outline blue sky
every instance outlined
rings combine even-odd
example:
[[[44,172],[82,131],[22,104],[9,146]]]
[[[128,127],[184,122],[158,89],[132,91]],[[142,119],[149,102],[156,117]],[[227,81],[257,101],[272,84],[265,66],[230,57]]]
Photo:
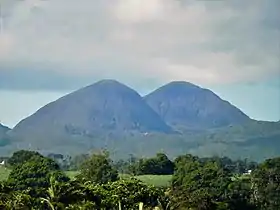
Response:
[[[265,120],[280,120],[280,18],[279,13],[280,1],[276,0],[265,1],[261,0],[196,1],[186,0],[98,0],[94,1],[86,0],[60,0],[56,1],[26,0],[22,1],[10,0],[1,0],[2,15],[0,41],[0,122],[12,127],[21,119],[31,114],[43,105],[60,97],[65,94],[101,79],[108,78],[116,79],[134,88],[144,94],[170,81],[179,80],[188,81],[211,89],[224,99],[228,100],[253,118]]]

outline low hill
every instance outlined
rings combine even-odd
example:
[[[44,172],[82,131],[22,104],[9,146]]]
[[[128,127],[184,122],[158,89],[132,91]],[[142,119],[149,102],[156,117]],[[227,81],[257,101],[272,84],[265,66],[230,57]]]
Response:
[[[216,155],[223,156],[229,156],[233,158],[247,158],[252,159],[257,161],[261,161],[268,158],[278,156],[280,155],[280,122],[274,122],[258,121],[252,120],[242,125],[229,126],[223,128],[213,129],[201,134],[196,135],[191,139],[197,143],[190,151],[199,155],[204,156]]]
[[[170,125],[184,130],[187,129],[204,129],[220,127],[237,124],[241,124],[250,120],[248,116],[227,101],[223,100],[211,91],[187,82],[172,82],[163,86],[146,96],[145,97],[146,102],[161,116],[164,121]]]
[[[90,148],[90,144],[86,143],[85,139],[71,138],[64,141],[60,140],[55,142],[51,137],[48,146],[42,141],[33,138],[25,143],[32,143],[37,140],[38,150],[42,152],[52,152],[66,154],[73,154],[89,152],[90,149],[96,149],[105,148],[109,150],[113,158],[128,158],[130,154],[141,157],[146,156],[152,156],[157,152],[164,152],[172,158],[182,154],[190,153],[204,157],[216,155],[221,156],[227,156],[235,159],[242,158],[246,158],[257,161],[261,161],[267,158],[278,156],[280,155],[280,123],[251,121],[243,126],[238,125],[215,129],[207,130],[198,133],[178,134],[167,134],[154,133],[138,135],[130,135],[112,138],[93,138],[89,140],[95,143],[95,147]],[[0,147],[0,154],[4,154],[8,151],[10,152],[22,147],[20,140],[4,147]],[[63,146],[61,142],[65,142]]]

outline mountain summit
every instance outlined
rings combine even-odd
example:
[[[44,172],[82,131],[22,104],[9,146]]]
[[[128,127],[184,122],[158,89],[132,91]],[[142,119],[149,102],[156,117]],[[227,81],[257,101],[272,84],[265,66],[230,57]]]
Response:
[[[145,97],[146,102],[161,116],[164,121],[173,126],[195,129],[203,129],[219,127],[243,123],[249,120],[249,117],[237,108],[228,102],[223,100],[211,91],[200,87],[188,82],[177,81],[179,82],[172,82],[159,88]]]
[[[65,136],[94,137],[103,136],[112,133],[123,134],[129,132],[158,132],[167,133],[173,130],[161,120],[160,116],[149,107],[138,93],[125,85],[113,80],[103,80],[98,82],[67,95],[47,105],[40,109],[34,114],[20,122],[11,133],[25,139],[31,136],[36,136],[41,139],[47,135],[52,135],[54,139],[59,139]],[[45,133],[50,131],[51,133]]]

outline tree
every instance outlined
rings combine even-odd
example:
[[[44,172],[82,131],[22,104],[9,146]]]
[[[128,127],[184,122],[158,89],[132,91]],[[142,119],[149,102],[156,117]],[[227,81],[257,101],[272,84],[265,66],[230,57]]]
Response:
[[[109,183],[105,188],[113,195],[111,196],[116,198],[116,202],[114,203],[120,203],[123,209],[137,209],[138,206],[140,202],[142,202],[147,206],[156,206],[158,203],[159,198],[163,196],[163,192],[159,189],[156,188],[152,186],[149,186],[140,181],[136,179],[130,179],[126,180],[120,180],[113,183]]]
[[[1,199],[0,202],[0,209],[14,209],[27,210],[32,209],[32,199],[30,196],[20,192],[14,192],[8,195],[7,195],[6,199]]]
[[[69,165],[70,170],[79,170],[81,168],[81,164],[85,162],[88,158],[89,159],[90,156],[87,154],[79,154],[81,155],[74,156],[74,157],[70,159],[70,167]]]
[[[165,154],[161,153],[159,153],[155,156],[157,157],[149,158],[144,158],[140,159],[136,162],[135,162],[131,168],[133,168],[134,174],[139,175],[149,174],[154,175],[169,175],[173,174],[174,170],[174,163],[170,160],[168,158]]]
[[[30,195],[34,197],[44,196],[46,195],[46,191],[50,185],[49,181],[51,176],[54,174],[59,181],[66,181],[70,179],[64,175],[59,169],[59,166],[51,159],[40,156],[35,155],[27,161],[22,164],[15,165],[8,178],[8,183],[12,186],[14,190],[20,191],[24,190],[28,190]]]
[[[213,161],[206,161],[202,162],[196,157],[189,155],[178,157],[175,161],[175,167],[176,169],[172,181],[173,195],[176,199],[176,203],[178,208],[190,208],[202,210],[209,210],[213,209],[220,208],[225,205],[223,198],[227,190],[228,185],[231,181],[231,174],[226,170],[218,163]]]
[[[9,165],[14,166],[23,164],[31,159],[31,158],[36,157],[43,157],[40,153],[33,151],[19,150],[21,151],[18,151],[14,153],[13,154],[11,158],[9,158],[8,163]]]
[[[155,159],[157,163],[157,167],[158,171],[157,170],[156,174],[161,175],[170,175],[174,173],[174,163],[170,160],[169,159],[166,154],[162,153],[158,153],[155,158]]]
[[[89,192],[85,186],[75,180],[66,181],[62,181],[58,179],[57,174],[53,174],[50,178],[50,182],[49,180],[50,185],[47,191],[47,196],[44,198],[40,198],[42,202],[55,209],[64,209],[68,206],[79,204],[83,201],[87,200],[93,203],[94,202],[98,201],[98,198],[91,193],[93,192]]]
[[[280,156],[279,158],[269,159],[267,160],[263,163],[258,166],[252,173],[252,187],[253,191],[252,196],[254,201],[258,207],[262,210],[273,210],[280,209]]]
[[[109,157],[109,155],[107,152],[104,152],[100,153],[92,154],[81,166],[81,172],[78,176],[78,179],[88,181],[105,184],[106,183],[110,181],[114,181],[118,180],[118,173],[116,169],[112,167],[112,161]]]
[[[258,208],[252,203],[250,198],[252,193],[250,179],[241,177],[242,178],[238,178],[230,183],[228,187],[228,191],[225,197],[225,200],[227,200],[228,208],[230,210],[255,210]]]
[[[136,209],[141,201],[146,207],[153,207],[159,204],[158,200],[163,196],[163,191],[155,187],[147,185],[139,180],[132,178],[133,179],[120,180],[113,182],[109,182],[106,184],[95,184],[91,182],[86,182],[85,185],[88,190],[92,195],[86,197],[90,198],[93,194],[98,199],[94,201],[94,200],[87,199],[87,201],[95,202],[97,209],[120,209],[117,207],[121,207],[123,209]]]

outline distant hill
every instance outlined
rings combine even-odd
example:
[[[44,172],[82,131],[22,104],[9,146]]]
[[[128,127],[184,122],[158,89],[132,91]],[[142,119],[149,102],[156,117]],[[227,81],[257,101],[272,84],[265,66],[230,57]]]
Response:
[[[56,141],[60,142],[62,147],[70,143],[72,138],[75,145],[85,143],[93,146],[104,146],[105,144],[99,140],[92,141],[92,139],[100,138],[115,138],[132,133],[146,133],[151,132],[168,133],[172,132],[172,128],[167,125],[145,102],[139,94],[130,88],[114,80],[103,80],[94,84],[76,91],[57,100],[45,106],[29,117],[23,120],[10,132],[10,136],[16,140],[21,139],[18,143],[20,145],[22,141],[30,141],[32,147],[37,146],[50,147]]]
[[[11,129],[1,124],[0,125],[0,146],[4,146],[10,143],[9,142],[7,139],[7,132]]]
[[[66,154],[72,154],[83,153],[104,148],[108,149],[114,158],[128,158],[130,154],[141,157],[146,156],[151,156],[158,152],[166,152],[171,158],[183,154],[189,153],[205,157],[216,155],[221,156],[227,156],[235,159],[242,158],[247,158],[252,160],[261,161],[268,158],[280,155],[280,123],[272,122],[261,122],[253,120],[243,125],[237,125],[214,129],[209,129],[198,132],[192,132],[181,134],[166,134],[162,133],[136,134],[119,136],[93,137],[89,139],[85,138],[74,138],[69,135],[67,139],[50,138],[35,138],[31,135],[29,140],[11,141],[10,145],[3,147],[0,146],[0,155],[6,154],[18,149],[37,149],[44,153],[52,152]]]
[[[145,96],[146,101],[162,118],[167,123],[178,128],[189,129],[204,129],[220,127],[237,124],[241,124],[250,120],[248,116],[227,101],[223,100],[211,91],[187,82],[172,82],[164,86]]]
[[[247,158],[256,160],[260,161],[267,158],[278,156],[280,155],[280,122],[271,122],[251,120],[245,124],[241,125],[229,126],[227,127],[209,130],[207,132],[199,134],[193,137],[191,141],[195,141],[196,145],[190,151],[203,156],[215,155],[226,156],[230,156],[234,158]]]
[[[6,133],[6,132],[10,130],[10,128],[6,126],[5,126],[0,123],[0,134]]]

